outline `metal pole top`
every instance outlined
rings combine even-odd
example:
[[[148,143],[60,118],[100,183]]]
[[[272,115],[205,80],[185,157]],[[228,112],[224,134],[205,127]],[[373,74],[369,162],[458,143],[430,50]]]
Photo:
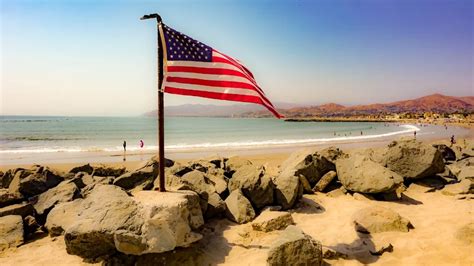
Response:
[[[161,16],[159,14],[155,13],[151,14],[150,14],[142,16],[140,19],[141,20],[151,19],[156,18],[157,22],[160,22],[158,23],[162,22]]]

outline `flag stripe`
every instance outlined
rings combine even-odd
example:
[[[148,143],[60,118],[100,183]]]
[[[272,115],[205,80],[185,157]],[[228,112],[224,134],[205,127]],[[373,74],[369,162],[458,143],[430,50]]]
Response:
[[[239,88],[219,87],[212,87],[199,85],[187,84],[171,82],[166,82],[165,87],[165,91],[167,87],[171,87],[181,89],[188,89],[205,91],[210,92],[220,93],[224,93],[239,94],[251,96],[260,97],[260,96],[256,91],[250,90],[243,90]]]
[[[192,96],[208,98],[224,100],[233,101],[245,102],[254,103],[260,104],[264,106],[274,115],[278,118],[282,117],[273,107],[269,106],[263,102],[261,98],[257,96],[253,96],[238,94],[220,93],[203,91],[199,90],[195,90],[183,89],[171,87],[165,87],[165,92],[173,94],[185,95]]]
[[[225,80],[210,80],[194,78],[179,77],[167,76],[166,81],[168,82],[172,82],[188,84],[201,85],[215,87],[219,87],[238,88],[248,90],[252,90],[257,91],[264,100],[269,102],[265,95],[264,95],[252,84],[241,82]]]

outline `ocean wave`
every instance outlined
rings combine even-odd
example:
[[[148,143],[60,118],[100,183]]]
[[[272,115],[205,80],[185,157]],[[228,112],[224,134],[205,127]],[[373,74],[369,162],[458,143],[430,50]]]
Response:
[[[169,151],[205,150],[210,149],[232,149],[245,148],[281,146],[298,145],[321,144],[335,142],[354,142],[388,137],[403,134],[412,133],[421,129],[413,125],[401,125],[400,127],[404,128],[403,130],[381,134],[373,135],[351,136],[340,137],[320,138],[298,139],[279,139],[259,141],[224,142],[220,143],[209,143],[187,144],[177,144],[165,146],[165,149]],[[53,148],[24,149],[6,150],[0,150],[0,154],[17,153],[40,153],[63,152],[119,152],[123,150],[123,146],[117,146],[104,148],[98,147],[75,147]],[[142,150],[145,151],[150,151],[157,150],[157,145],[151,145],[144,148],[134,147],[127,147],[127,151],[134,152]]]
[[[14,137],[0,138],[0,141],[23,141],[58,141],[77,140],[82,140],[85,138],[59,138],[41,137],[28,136],[26,137]]]

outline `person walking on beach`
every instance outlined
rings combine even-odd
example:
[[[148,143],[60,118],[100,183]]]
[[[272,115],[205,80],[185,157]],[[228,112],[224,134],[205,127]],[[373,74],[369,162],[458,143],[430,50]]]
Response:
[[[140,148],[142,149],[144,147],[144,143],[143,140],[140,140],[139,143]]]
[[[124,151],[123,161],[126,161],[126,142],[124,139],[123,143],[123,147]]]
[[[414,132],[414,137],[416,140],[416,134],[417,134],[415,130]]]
[[[456,143],[454,135],[452,135],[450,139],[451,147]]]

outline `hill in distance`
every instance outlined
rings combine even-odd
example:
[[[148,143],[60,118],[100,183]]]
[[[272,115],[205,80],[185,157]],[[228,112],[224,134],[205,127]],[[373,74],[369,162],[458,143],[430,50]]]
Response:
[[[346,106],[334,103],[312,106],[303,106],[295,104],[283,103],[279,103],[275,104],[280,112],[287,117],[333,116],[345,116],[368,115],[382,114],[405,113],[417,113],[432,112],[439,113],[474,112],[474,96],[457,97],[438,94],[434,94],[410,100],[399,101],[388,103],[377,103],[365,105]],[[192,104],[186,104],[175,106],[165,106],[165,112],[166,116],[203,117],[272,117],[271,113],[261,106],[254,104],[239,104],[223,106],[214,105]],[[144,114],[147,116],[156,116],[156,110]]]

